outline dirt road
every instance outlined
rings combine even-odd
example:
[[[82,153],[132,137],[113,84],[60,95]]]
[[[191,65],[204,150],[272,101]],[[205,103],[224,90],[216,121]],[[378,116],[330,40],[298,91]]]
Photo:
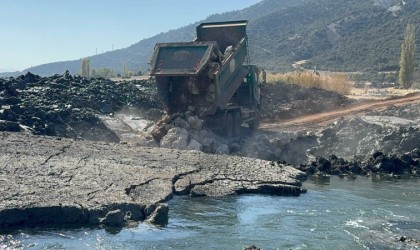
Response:
[[[342,117],[346,117],[372,110],[379,110],[384,109],[389,106],[393,105],[397,106],[420,102],[420,93],[413,93],[405,96],[383,100],[374,100],[357,104],[336,110],[299,117],[292,119],[281,121],[274,123],[264,123],[259,127],[263,130],[275,131],[281,129],[299,126],[312,127],[318,127],[324,125]]]

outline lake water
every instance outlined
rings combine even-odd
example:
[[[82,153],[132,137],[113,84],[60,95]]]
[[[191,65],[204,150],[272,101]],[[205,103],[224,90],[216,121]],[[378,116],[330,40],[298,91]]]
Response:
[[[22,231],[0,236],[0,248],[43,249],[242,249],[246,245],[254,244],[263,249],[415,249],[415,244],[408,245],[397,240],[403,235],[420,241],[420,180],[409,179],[389,180],[382,180],[360,177],[351,180],[346,178],[331,177],[331,179],[321,179],[309,180],[304,183],[309,192],[298,197],[283,197],[252,195],[222,198],[200,198],[176,197],[170,201],[170,216],[169,225],[164,228],[158,228],[147,224],[143,224],[112,233],[105,230],[96,228],[41,230]]]

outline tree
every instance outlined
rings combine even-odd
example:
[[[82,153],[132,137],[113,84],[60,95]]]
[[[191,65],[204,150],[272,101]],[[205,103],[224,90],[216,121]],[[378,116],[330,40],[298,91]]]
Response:
[[[415,26],[412,24],[408,24],[406,28],[404,42],[401,46],[401,55],[400,64],[399,79],[399,83],[405,88],[410,88],[413,83],[415,67],[415,48],[416,44],[415,37]]]
[[[100,77],[106,78],[110,78],[115,76],[114,70],[111,68],[101,67],[103,68],[93,69],[92,68],[91,76],[95,78]]]
[[[142,68],[140,67],[137,73],[136,72],[137,76],[142,76],[143,74]]]
[[[125,62],[123,65],[122,75],[121,73],[123,79],[124,78],[130,78],[136,74],[134,72],[129,70],[128,66]]]
[[[82,74],[80,74],[84,77],[88,77],[86,78],[90,77],[90,59],[88,58],[84,58],[82,61]]]
[[[124,77],[128,77],[128,70],[129,72],[127,64],[125,62],[123,65],[122,76]]]

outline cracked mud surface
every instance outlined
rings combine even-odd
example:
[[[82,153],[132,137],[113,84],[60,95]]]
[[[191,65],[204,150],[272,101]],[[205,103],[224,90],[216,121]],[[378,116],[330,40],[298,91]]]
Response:
[[[0,197],[0,228],[47,225],[100,224],[112,218],[120,218],[118,224],[130,221],[143,221],[153,213],[158,204],[169,200],[174,194],[178,195],[189,194],[195,196],[220,196],[247,193],[258,193],[278,195],[298,195],[302,192],[300,180],[306,178],[303,173],[291,167],[268,161],[230,156],[210,155],[195,151],[181,151],[159,148],[145,148],[119,144],[113,144],[36,136],[27,134],[2,132],[0,146]]]

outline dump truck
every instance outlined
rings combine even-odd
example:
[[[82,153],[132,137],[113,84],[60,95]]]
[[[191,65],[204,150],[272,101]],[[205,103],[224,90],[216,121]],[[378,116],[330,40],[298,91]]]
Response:
[[[248,21],[242,20],[238,21],[203,23],[196,27],[197,37],[194,41],[188,42],[162,43],[156,44],[150,64],[150,75],[155,77],[160,100],[168,114],[181,113],[192,111],[203,119],[205,126],[214,130],[220,130],[228,137],[240,136],[241,126],[246,124],[252,129],[258,128],[260,121],[260,108],[261,104],[258,67],[250,64],[248,48],[248,40],[246,29]]]

